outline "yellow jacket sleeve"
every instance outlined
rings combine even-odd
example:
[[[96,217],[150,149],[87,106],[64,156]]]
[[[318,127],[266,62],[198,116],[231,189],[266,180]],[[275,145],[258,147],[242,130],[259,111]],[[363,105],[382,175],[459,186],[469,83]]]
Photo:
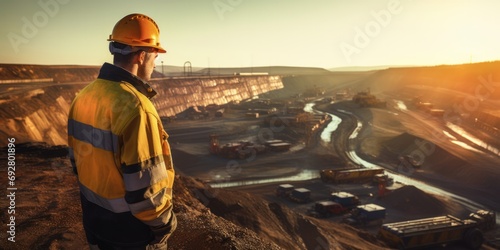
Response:
[[[137,218],[147,224],[154,227],[165,225],[170,220],[172,205],[172,187],[174,179],[174,170],[172,164],[170,149],[167,140],[168,136],[164,130],[157,115],[143,111],[133,118],[121,134],[122,145],[121,152],[121,170],[123,177],[125,188],[125,200],[129,205],[131,213]]]

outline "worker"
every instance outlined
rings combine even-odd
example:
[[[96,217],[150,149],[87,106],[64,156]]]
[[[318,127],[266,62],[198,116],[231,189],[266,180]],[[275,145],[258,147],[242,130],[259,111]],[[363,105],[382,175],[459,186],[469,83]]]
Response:
[[[176,229],[177,221],[173,212],[172,193],[174,178],[174,171],[169,143],[158,113],[150,100],[156,93],[148,83],[155,66],[155,59],[159,53],[166,53],[159,40],[160,30],[154,20],[144,14],[132,14],[124,17],[116,23],[109,38],[109,49],[113,57],[113,64],[104,63],[97,78],[78,93],[71,106],[68,119],[68,139],[70,159],[78,180],[80,192],[84,229],[91,249],[166,249],[168,236]]]

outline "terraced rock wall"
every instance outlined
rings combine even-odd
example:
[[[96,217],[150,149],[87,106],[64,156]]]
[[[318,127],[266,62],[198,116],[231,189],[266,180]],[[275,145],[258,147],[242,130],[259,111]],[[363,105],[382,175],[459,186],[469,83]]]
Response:
[[[159,115],[167,117],[172,116],[181,112],[192,106],[206,106],[210,104],[222,105],[234,101],[239,101],[251,98],[260,94],[274,90],[283,88],[283,84],[280,76],[269,76],[240,76],[211,78],[207,77],[160,80],[151,82],[152,86],[159,94],[153,98],[153,102],[157,108]]]
[[[45,142],[52,145],[67,144],[67,117],[70,105],[75,96],[88,83],[59,83],[55,82],[49,83],[41,83],[37,82],[0,84],[0,140],[6,142],[8,138],[15,137],[17,142]],[[161,116],[169,117],[177,114],[192,106],[200,106],[212,104],[222,105],[234,101],[241,101],[272,90],[283,88],[280,76],[266,76],[240,76],[187,78],[152,80],[151,85],[159,94],[153,98],[153,102]],[[78,76],[78,69],[64,70]],[[42,73],[43,78],[54,78],[52,74]],[[90,70],[85,67],[85,71]]]

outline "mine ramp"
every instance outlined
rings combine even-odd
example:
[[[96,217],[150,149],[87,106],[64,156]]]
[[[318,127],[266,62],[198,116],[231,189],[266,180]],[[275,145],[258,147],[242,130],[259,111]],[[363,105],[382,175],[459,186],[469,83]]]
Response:
[[[390,247],[394,247],[400,249],[407,249],[418,248],[460,242],[464,244],[471,249],[476,249],[480,248],[484,240],[482,230],[487,230],[494,227],[495,214],[482,214],[485,216],[478,219],[477,215],[481,213],[473,213],[468,219],[463,220],[450,215],[399,222],[385,224],[379,229],[378,237],[385,241]],[[477,216],[474,219],[473,215]],[[493,225],[490,224],[493,220]]]

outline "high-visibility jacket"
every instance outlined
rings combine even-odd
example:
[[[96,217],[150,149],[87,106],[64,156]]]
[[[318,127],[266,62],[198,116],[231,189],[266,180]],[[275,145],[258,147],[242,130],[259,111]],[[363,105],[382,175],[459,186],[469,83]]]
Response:
[[[72,103],[68,120],[68,140],[71,162],[78,177],[82,202],[83,222],[86,231],[111,244],[120,243],[131,245],[143,245],[152,240],[154,236],[152,229],[167,225],[172,216],[172,188],[174,180],[174,172],[170,149],[167,139],[168,135],[165,131],[155,108],[149,98],[157,94],[149,85],[129,72],[119,67],[105,63],[101,68],[98,78],[79,92]]]

